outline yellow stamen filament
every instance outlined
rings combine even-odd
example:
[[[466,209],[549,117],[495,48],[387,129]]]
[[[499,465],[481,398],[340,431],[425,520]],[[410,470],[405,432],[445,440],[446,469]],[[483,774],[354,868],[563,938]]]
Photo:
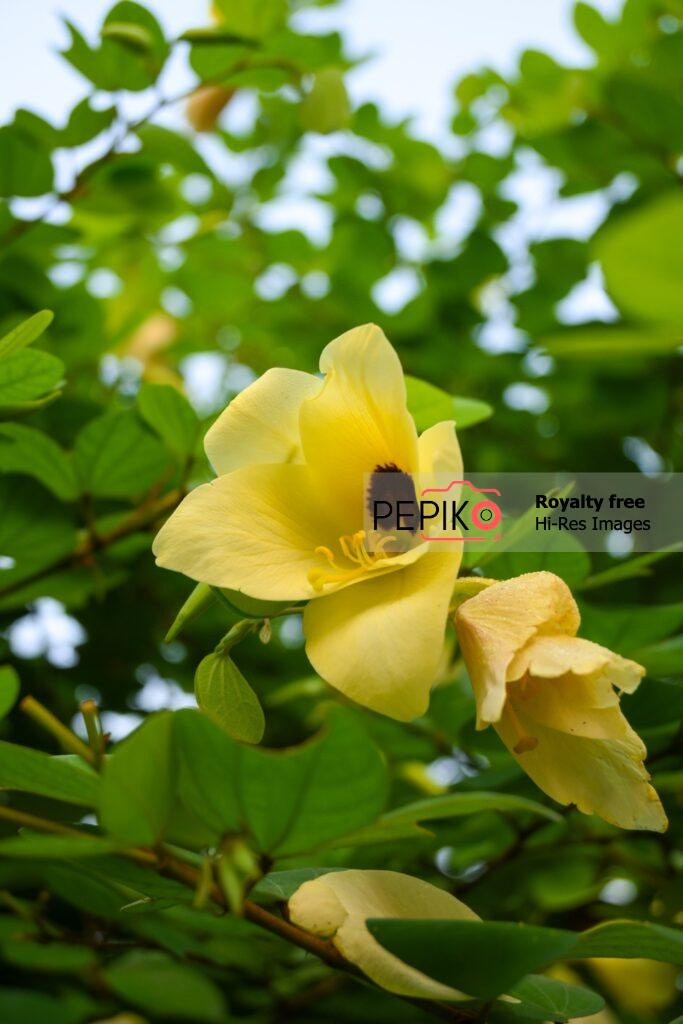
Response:
[[[308,579],[313,589],[320,593],[326,585],[351,581],[385,566],[390,557],[384,549],[385,540],[379,540],[375,551],[369,552],[366,546],[366,535],[364,530],[360,530],[353,534],[341,536],[338,541],[341,554],[348,562],[352,563],[352,567],[346,567],[338,562],[332,550],[326,546],[322,545],[315,548],[315,553],[323,556],[329,564],[330,569],[320,568],[311,569],[308,574]]]

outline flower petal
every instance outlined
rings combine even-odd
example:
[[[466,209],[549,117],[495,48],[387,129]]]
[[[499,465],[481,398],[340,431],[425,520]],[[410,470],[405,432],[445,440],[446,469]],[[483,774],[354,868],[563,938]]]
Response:
[[[604,706],[619,703],[614,688],[627,693],[633,693],[645,674],[645,669],[635,662],[625,658],[597,644],[582,638],[555,636],[539,636],[532,640],[513,660],[508,668],[507,681],[519,679],[526,674],[547,679],[552,679],[568,674],[575,676],[592,676],[602,680]]]
[[[535,635],[576,634],[580,621],[579,612],[570,590],[560,578],[549,572],[537,572],[523,575],[491,586],[461,605],[456,614],[457,632],[474,690],[477,706],[477,727],[482,728],[500,718],[505,703],[508,669],[515,656]]]
[[[585,814],[595,813],[607,821],[622,828],[664,831],[667,826],[666,816],[643,763],[646,753],[643,743],[627,722],[619,707],[591,707],[590,685],[575,689],[572,703],[571,676],[556,680],[542,680],[537,695],[518,700],[511,698],[495,728],[522,768],[543,791],[562,804],[574,804]],[[536,746],[521,753],[514,753],[520,730],[537,741]],[[555,688],[562,688],[550,702],[547,693]]]
[[[461,549],[428,553],[412,564],[318,599],[307,606],[304,613],[304,630],[308,657],[316,671],[331,685],[356,702],[399,720],[406,721],[424,713],[429,703],[429,693],[441,661],[448,608],[461,557]]]
[[[418,439],[418,450],[419,470],[420,474],[448,475],[451,479],[463,479],[463,460],[455,429],[455,421],[442,421],[425,430]]]
[[[291,369],[274,368],[269,370],[235,397],[219,416],[206,434],[204,445],[207,457],[218,475],[230,472],[244,465],[262,463],[302,462],[299,428],[299,414],[302,402],[316,394],[323,384],[316,376]]]
[[[340,511],[351,533],[362,525],[365,500],[365,477],[378,466],[394,464],[403,472],[410,473],[417,471],[417,436],[414,423],[407,410],[405,382],[399,358],[382,331],[374,325],[368,324],[349,331],[331,342],[321,354],[320,367],[326,376],[320,392],[301,406],[300,426],[304,458],[318,478],[320,488]]]
[[[477,915],[449,893],[419,879],[395,872],[378,870],[345,870],[331,872],[304,883],[289,900],[289,917],[294,924],[321,937],[329,938],[346,959],[357,966],[378,985],[398,995],[435,999],[464,999],[463,994],[430,978],[402,961],[382,947],[366,928],[366,920],[370,918],[391,918],[479,920]]]
[[[326,563],[314,550],[319,545],[330,545],[334,540],[325,511],[321,509],[312,477],[306,465],[283,465],[246,466],[192,490],[164,525],[154,541],[153,550],[160,566],[181,572],[193,579],[215,586],[241,591],[253,597],[268,600],[297,600],[315,596],[307,577],[310,570]]]

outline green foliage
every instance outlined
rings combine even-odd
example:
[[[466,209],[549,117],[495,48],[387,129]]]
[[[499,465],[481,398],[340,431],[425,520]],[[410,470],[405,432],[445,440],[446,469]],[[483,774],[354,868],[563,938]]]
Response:
[[[131,498],[145,493],[159,477],[159,472],[165,461],[163,450],[153,436],[147,432],[132,411],[112,411],[91,421],[81,430],[76,439],[74,449],[74,459],[82,491],[94,497],[105,498]]]
[[[596,252],[602,264],[610,290],[622,307],[633,316],[648,320],[672,322],[680,326],[683,321],[683,301],[681,297],[680,280],[683,267],[679,242],[683,228],[683,199],[677,192],[665,194],[646,206],[620,218],[599,239]],[[682,124],[683,107],[677,117]]]
[[[262,739],[265,728],[265,720],[262,708],[255,693],[227,653],[213,653],[206,656],[198,666],[195,676],[195,693],[198,705],[203,712],[236,739],[251,743],[258,743]]]
[[[83,90],[56,125],[22,108],[0,130],[0,1013],[3,1024],[79,1024],[97,1020],[318,1022],[363,1020],[423,1022],[435,1008],[407,1003],[369,985],[331,981],[330,967],[294,948],[282,906],[306,880],[349,867],[397,870],[450,890],[480,915],[483,921],[374,920],[369,926],[381,943],[427,974],[467,993],[469,1005],[451,1007],[454,1020],[566,1021],[607,1009],[613,1024],[680,1020],[681,884],[683,670],[680,547],[623,558],[549,548],[531,555],[497,549],[467,553],[463,571],[498,579],[544,568],[565,578],[581,600],[581,635],[642,663],[648,675],[621,707],[649,747],[648,765],[671,820],[667,834],[625,833],[545,799],[489,730],[477,731],[471,688],[455,649],[422,719],[401,724],[349,705],[309,669],[297,606],[189,583],[153,565],[150,539],[188,490],[213,478],[200,439],[243,382],[275,365],[316,372],[322,345],[357,323],[377,321],[394,342],[407,372],[408,406],[420,432],[443,420],[456,420],[466,471],[635,471],[634,450],[674,472],[681,463],[681,198],[683,11],[679,0],[629,0],[609,18],[582,1],[574,9],[575,26],[590,52],[580,68],[528,50],[510,74],[476,67],[455,86],[450,138],[428,141],[371,102],[353,108],[346,77],[355,64],[337,32],[305,33],[286,0],[217,0],[211,21],[169,38],[162,6],[115,3],[92,37],[70,22],[64,58]],[[167,85],[170,62],[186,64],[210,109],[199,140]],[[634,957],[675,965],[642,988],[639,1005],[592,962],[598,956],[606,972]],[[556,193],[565,230],[529,211],[520,184],[531,164]],[[387,313],[379,284],[394,271],[414,273],[415,294]],[[299,170],[318,162],[301,202],[317,216],[279,220]],[[464,197],[472,200],[472,220],[451,231],[448,218]],[[605,282],[597,318],[575,300]],[[28,716],[18,698],[19,678],[46,713]],[[571,221],[572,202],[601,211],[590,224]]]
[[[198,421],[193,409],[185,398],[177,389],[167,385],[144,383],[137,394],[137,405],[143,419],[158,435],[174,455],[182,462],[190,458],[196,446],[198,433]]]
[[[96,806],[100,780],[86,767],[21,746],[0,740],[0,784],[3,788],[36,794],[91,808]]]
[[[368,927],[383,945],[402,959],[448,985],[465,989],[486,1000],[507,991],[524,975],[559,959],[577,959],[593,957],[645,957],[681,965],[683,961],[683,931],[642,922],[611,922],[578,934],[560,930],[505,922],[444,921],[437,922],[369,920]],[[497,951],[494,963],[490,954],[492,947]]]

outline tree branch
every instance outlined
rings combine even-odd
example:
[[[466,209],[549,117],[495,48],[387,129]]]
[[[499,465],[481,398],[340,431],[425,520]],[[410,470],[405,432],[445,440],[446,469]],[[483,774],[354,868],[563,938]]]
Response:
[[[0,589],[0,598],[7,596],[62,570],[74,568],[87,562],[98,551],[105,549],[118,541],[148,526],[165,513],[175,508],[186,494],[185,489],[177,488],[150,503],[146,502],[121,521],[116,527],[106,534],[90,535],[70,554],[30,575],[17,580]]]

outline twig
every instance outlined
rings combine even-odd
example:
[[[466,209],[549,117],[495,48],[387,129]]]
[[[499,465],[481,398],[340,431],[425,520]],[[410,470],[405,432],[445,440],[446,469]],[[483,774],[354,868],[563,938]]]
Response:
[[[63,749],[71,753],[75,753],[91,764],[95,764],[95,752],[45,707],[32,696],[26,696],[20,703],[19,708],[55,737]]]
[[[166,512],[176,507],[185,495],[185,490],[178,488],[171,491],[152,504],[143,504],[109,533],[95,537],[88,537],[70,554],[28,576],[16,580],[0,590],[0,598],[7,596],[35,583],[61,570],[72,568],[88,562],[92,555],[137,531],[145,528]]]
[[[285,919],[277,916],[248,898],[243,905],[243,916],[252,923],[317,957],[329,966],[361,981],[372,984],[363,972],[343,956],[332,943],[302,930]],[[459,1007],[451,1007],[446,1003],[401,996],[397,997],[440,1019],[466,1024],[478,1018],[478,1013]],[[165,856],[161,863],[161,872],[195,889],[198,881],[198,872],[189,865],[172,856]],[[215,882],[211,888],[211,897],[219,905],[226,906],[225,897]]]

